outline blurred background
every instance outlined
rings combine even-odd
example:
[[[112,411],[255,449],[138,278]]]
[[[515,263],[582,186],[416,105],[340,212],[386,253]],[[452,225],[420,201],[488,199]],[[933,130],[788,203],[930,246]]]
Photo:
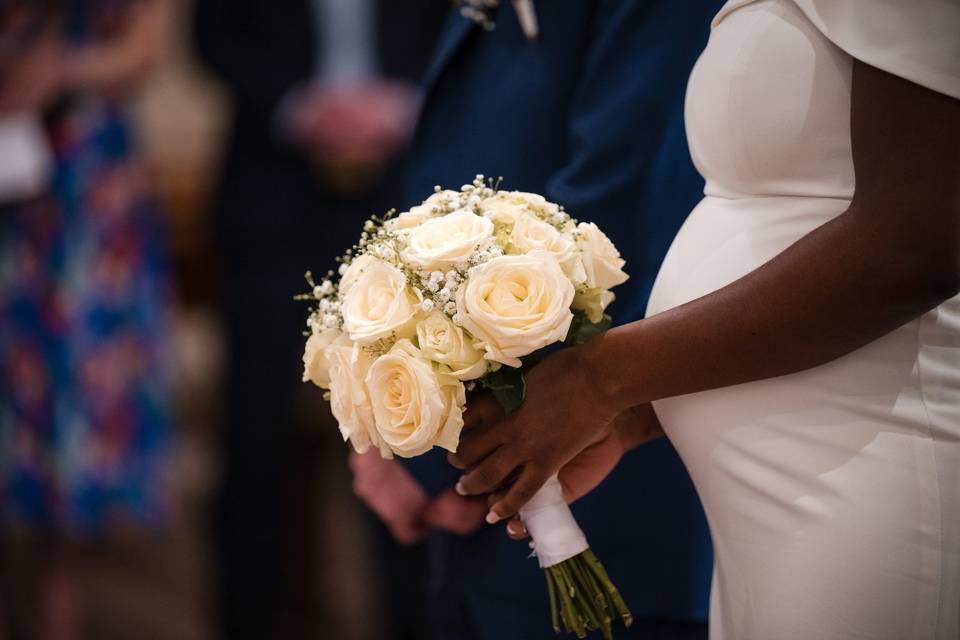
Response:
[[[360,221],[397,200],[390,183],[416,119],[416,84],[450,4],[443,0],[370,13],[371,3],[340,1],[309,3],[199,0],[0,0],[0,456],[0,638],[192,639],[246,637],[369,639],[417,636],[417,620],[396,621],[384,592],[396,589],[376,560],[387,535],[353,496],[346,450],[319,392],[298,383],[304,310],[292,302],[302,269],[352,243]],[[417,47],[385,43],[377,28],[406,19],[417,20]],[[417,576],[404,573],[403,559],[395,561],[406,599],[417,597]],[[317,211],[340,211],[340,226],[322,226]]]

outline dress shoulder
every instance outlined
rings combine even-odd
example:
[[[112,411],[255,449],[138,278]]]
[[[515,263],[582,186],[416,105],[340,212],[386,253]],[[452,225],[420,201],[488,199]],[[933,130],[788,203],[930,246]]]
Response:
[[[856,59],[935,91],[960,99],[960,0],[788,0],[795,4],[825,37]]]
[[[868,64],[954,98],[960,98],[960,0],[728,0],[713,19],[711,26],[715,28],[728,16],[744,6],[767,5],[773,9],[782,3],[796,6],[825,37],[851,56]]]

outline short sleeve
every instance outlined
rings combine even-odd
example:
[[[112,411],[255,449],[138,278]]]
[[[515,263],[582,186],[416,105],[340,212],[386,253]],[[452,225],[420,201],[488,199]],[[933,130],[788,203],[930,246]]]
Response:
[[[941,93],[960,99],[960,0],[792,0],[827,38],[854,58],[880,69]]]

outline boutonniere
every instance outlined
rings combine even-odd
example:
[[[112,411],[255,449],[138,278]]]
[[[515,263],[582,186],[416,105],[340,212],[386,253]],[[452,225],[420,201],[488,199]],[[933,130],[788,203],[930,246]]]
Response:
[[[475,22],[487,30],[492,30],[496,25],[491,16],[492,10],[500,4],[500,0],[458,0],[461,14]],[[528,40],[535,41],[539,32],[538,23],[533,0],[511,0],[518,18],[522,30]]]

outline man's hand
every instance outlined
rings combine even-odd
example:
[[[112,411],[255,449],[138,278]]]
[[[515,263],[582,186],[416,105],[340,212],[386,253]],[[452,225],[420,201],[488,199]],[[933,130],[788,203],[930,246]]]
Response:
[[[385,81],[377,81],[359,85],[342,87],[321,87],[309,90],[302,94],[292,108],[290,125],[294,136],[319,165],[327,167],[348,166],[377,170],[388,161],[408,142],[414,127],[418,110],[418,98],[415,90],[405,83]]]
[[[460,496],[452,487],[432,500],[406,469],[397,460],[383,460],[375,450],[362,455],[351,451],[349,464],[354,474],[354,491],[389,529],[398,543],[408,545],[422,541],[434,530],[440,530],[459,535],[471,535],[484,524],[484,517],[487,511],[487,502],[484,498]]]
[[[484,525],[484,519],[488,509],[488,501],[486,497],[462,495],[459,487],[448,489],[435,498],[427,507],[424,513],[424,520],[433,528],[459,535],[471,535]],[[500,405],[491,394],[479,394],[471,398],[464,416],[464,436],[468,436],[471,431],[494,425],[505,416]]]
[[[442,493],[429,503],[423,515],[423,519],[427,524],[436,529],[462,536],[472,535],[485,523],[484,519],[488,509],[486,500],[481,497],[466,497],[460,495],[451,487]]]
[[[382,459],[377,451],[370,451],[364,454],[350,453],[349,465],[354,474],[354,491],[388,528],[398,543],[404,545],[411,545],[421,541],[428,535],[430,528],[424,521],[422,516],[429,502],[427,494],[423,489],[402,465],[396,461]]]

